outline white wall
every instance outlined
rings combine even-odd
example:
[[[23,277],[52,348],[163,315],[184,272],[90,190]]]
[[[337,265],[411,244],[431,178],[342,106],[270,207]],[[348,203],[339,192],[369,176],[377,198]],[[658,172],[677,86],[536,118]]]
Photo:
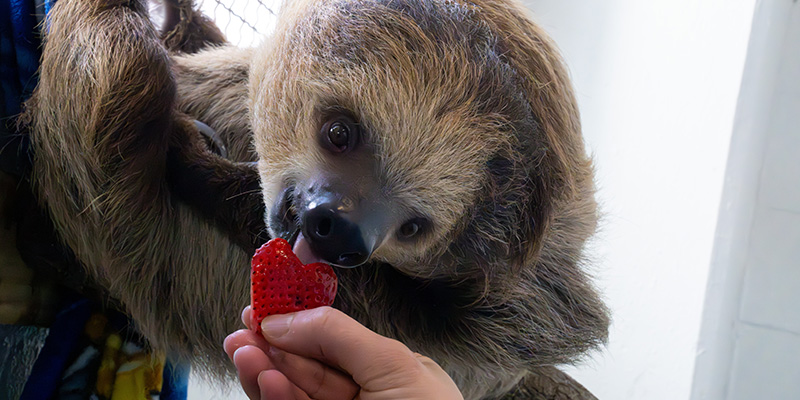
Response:
[[[602,230],[594,244],[598,282],[612,309],[614,319],[608,349],[569,372],[602,399],[685,399],[689,398],[727,156],[754,8],[754,0],[719,1],[715,0],[607,0],[527,0],[526,4],[559,44],[572,71],[589,149],[595,156],[600,199],[606,215]]]
[[[187,400],[218,400],[222,399],[229,400],[249,400],[240,386],[236,386],[236,383],[232,383],[229,387],[222,387],[215,384],[210,381],[205,381],[202,376],[192,373],[190,376],[190,382],[187,395]]]
[[[796,305],[800,303],[800,112],[800,4],[793,0],[758,1],[753,26],[753,31],[737,114],[714,254],[703,328],[701,333],[692,399],[800,399],[800,314]]]

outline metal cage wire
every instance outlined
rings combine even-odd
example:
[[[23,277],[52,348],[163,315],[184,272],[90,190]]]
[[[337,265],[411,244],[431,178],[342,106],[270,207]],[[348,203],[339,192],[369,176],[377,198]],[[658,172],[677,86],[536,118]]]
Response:
[[[194,6],[213,20],[225,35],[229,42],[236,46],[245,47],[258,46],[263,38],[274,30],[278,11],[283,0],[194,0]],[[160,26],[163,19],[163,0],[149,0],[150,15],[156,26]]]
[[[196,0],[196,6],[205,14],[214,20],[232,44],[244,47],[257,46],[265,36],[275,28],[276,16],[281,4],[281,0]]]

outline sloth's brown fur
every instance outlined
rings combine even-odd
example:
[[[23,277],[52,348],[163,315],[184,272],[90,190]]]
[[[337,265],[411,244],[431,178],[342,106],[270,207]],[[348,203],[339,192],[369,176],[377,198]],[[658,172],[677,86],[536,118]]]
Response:
[[[239,326],[238,310],[248,303],[249,254],[234,244],[222,233],[172,196],[166,182],[166,157],[170,141],[179,133],[192,129],[190,124],[175,113],[175,86],[170,71],[170,61],[146,15],[144,6],[136,2],[60,1],[51,13],[38,86],[27,108],[35,154],[33,179],[58,231],[100,286],[121,302],[153,346],[161,347],[187,358],[212,358],[217,366],[224,360],[219,348],[226,333]]]
[[[99,284],[124,306],[153,345],[214,366],[224,362],[220,347],[223,336],[238,327],[238,311],[247,303],[248,259],[250,227],[242,218],[262,219],[263,209],[252,211],[254,168],[207,155],[188,114],[219,130],[235,161],[251,161],[257,152],[264,203],[271,206],[284,179],[309,173],[322,159],[313,139],[325,109],[343,108],[357,116],[377,151],[378,174],[387,192],[407,205],[423,209],[436,220],[434,231],[412,247],[390,242],[378,250],[369,264],[338,272],[341,288],[335,305],[379,333],[393,337],[442,364],[469,399],[501,397],[505,393],[536,393],[523,388],[548,373],[550,365],[572,362],[605,340],[609,316],[584,270],[583,245],[595,229],[597,216],[591,163],[584,150],[578,113],[566,70],[553,44],[516,4],[506,1],[430,1],[296,0],[283,11],[276,33],[258,50],[223,47],[170,58],[139,1],[61,0],[52,12],[39,85],[26,113],[35,149],[34,182],[61,235]],[[185,193],[199,172],[225,195],[212,194],[211,206]],[[215,207],[241,211],[219,216]]]

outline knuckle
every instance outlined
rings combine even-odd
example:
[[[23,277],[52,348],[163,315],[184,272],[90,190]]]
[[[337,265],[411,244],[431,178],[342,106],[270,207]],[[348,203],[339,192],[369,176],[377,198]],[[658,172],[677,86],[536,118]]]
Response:
[[[313,317],[314,325],[316,325],[316,328],[325,329],[331,326],[333,322],[334,317],[336,310],[328,306],[325,306],[314,309]]]

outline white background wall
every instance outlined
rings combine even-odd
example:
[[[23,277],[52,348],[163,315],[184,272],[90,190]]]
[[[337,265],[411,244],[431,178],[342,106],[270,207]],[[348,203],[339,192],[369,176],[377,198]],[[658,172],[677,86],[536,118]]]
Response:
[[[750,46],[737,113],[724,190],[716,245],[713,256],[709,295],[706,302],[703,328],[701,332],[692,399],[800,399],[800,314],[797,307],[800,302],[800,3],[790,0],[757,2]]]

